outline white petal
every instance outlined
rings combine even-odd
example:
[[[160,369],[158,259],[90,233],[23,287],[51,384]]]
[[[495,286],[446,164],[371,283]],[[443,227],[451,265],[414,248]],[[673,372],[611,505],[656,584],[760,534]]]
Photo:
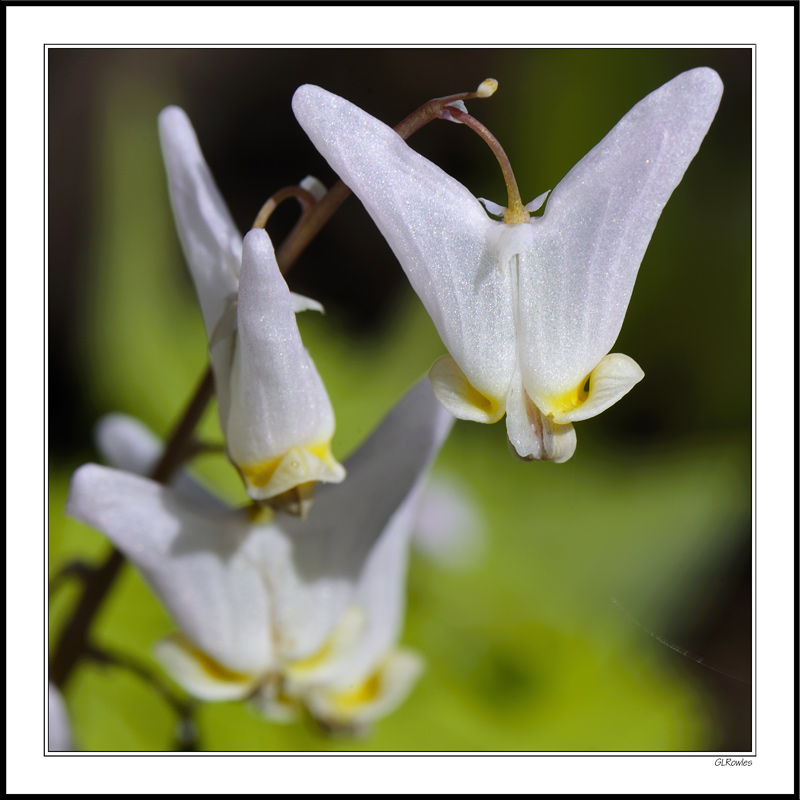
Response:
[[[76,750],[74,745],[68,713],[62,695],[51,682],[48,686],[48,750],[53,752],[70,751]]]
[[[406,554],[420,483],[452,426],[452,417],[438,404],[426,380],[418,382],[347,461],[348,479],[339,486],[323,486],[318,489],[313,511],[306,522],[278,515],[276,525],[287,535],[282,554],[276,541],[257,537],[247,544],[263,568],[275,601],[275,628],[287,659],[307,658],[317,653],[329,639],[350,606],[357,603],[366,613],[367,625],[362,642],[350,655],[363,671],[397,634],[403,602]],[[256,546],[263,549],[262,555],[255,555]]]
[[[474,196],[465,187],[409,147],[392,129],[348,102],[317,87],[308,85],[299,87],[293,98],[294,114],[319,151],[362,202],[391,247],[436,326],[445,345],[473,386],[487,396],[504,396],[513,371],[515,355],[513,321],[506,276],[498,268],[495,255],[487,240],[488,231],[503,224],[490,219]]]
[[[313,481],[336,482],[342,481],[346,472],[331,456],[330,445],[335,425],[333,412],[322,381],[301,340],[295,317],[293,300],[276,262],[272,245],[265,230],[251,230],[245,238],[238,304],[238,333],[231,376],[229,409],[226,419],[221,420],[228,444],[229,455],[243,474],[251,498],[262,499],[272,497],[296,486]]]
[[[195,133],[185,112],[178,107],[170,106],[159,114],[159,129],[173,210],[185,255],[198,295],[207,332],[210,337],[221,315],[227,298],[236,293],[241,262],[241,237],[218,190],[200,149]]]
[[[543,205],[545,201],[550,193],[550,189],[538,196],[532,201],[526,204],[525,207],[528,211],[532,213],[538,211]]]
[[[325,314],[323,305],[317,301],[300,294],[295,293],[291,293],[293,312],[298,313],[308,310],[312,310],[322,314]]]
[[[634,360],[623,354],[608,354],[591,373],[588,395],[584,401],[574,409],[552,414],[552,419],[559,423],[575,422],[593,417],[610,407],[631,390],[634,385],[643,379],[644,373]]]
[[[231,671],[216,663],[206,655],[198,651],[182,636],[176,635],[161,640],[156,646],[155,651],[158,659],[170,675],[191,695],[205,701],[226,701],[243,699],[252,693],[258,685],[260,676],[248,675]]]
[[[244,673],[262,673],[271,666],[273,657],[270,635],[269,601],[260,573],[243,551],[242,543],[252,531],[248,523],[232,513],[214,514],[205,509],[190,507],[172,490],[141,477],[90,464],[79,468],[73,476],[67,507],[68,514],[103,532],[139,569],[181,629],[197,648],[228,669]]]
[[[505,395],[497,397],[487,397],[476,390],[471,384],[452,356],[446,355],[436,361],[429,372],[429,377],[434,393],[441,404],[456,418],[485,423],[492,423],[502,418],[505,411]]]
[[[302,659],[289,659],[284,662],[283,674],[285,679],[284,685],[288,695],[297,697],[301,695],[307,687],[326,680],[330,674],[359,644],[363,637],[367,622],[366,610],[357,605],[351,605],[346,610],[327,639],[319,649],[310,656]]]
[[[227,340],[230,348],[230,337],[236,332],[238,325],[238,316],[237,295],[231,295],[227,300],[214,328],[208,338],[209,348],[213,352],[218,344]],[[225,362],[230,362],[230,356]]]
[[[111,465],[119,469],[141,475],[146,475],[155,465],[162,451],[162,444],[156,435],[141,422],[133,417],[119,413],[113,413],[105,416],[97,423],[94,433],[97,446],[100,453]]]
[[[395,709],[405,700],[422,672],[424,665],[422,659],[411,650],[395,650],[363,681],[338,687],[319,686],[308,692],[305,699],[312,715],[334,727],[358,728],[388,714]]]
[[[618,336],[641,261],[662,210],[695,155],[716,113],[723,87],[715,71],[702,67],[680,75],[638,103],[591,152],[584,157],[553,190],[543,216],[530,220],[536,233],[532,249],[520,257],[520,306],[523,379],[528,392],[539,407],[546,406],[549,398],[573,390],[610,350]]]
[[[522,386],[518,370],[508,396],[506,421],[508,440],[515,454],[523,460],[546,460],[561,463],[571,458],[576,448],[576,436],[572,424],[555,424],[537,408]]]
[[[261,685],[251,699],[251,705],[269,721],[280,724],[285,724],[297,721],[302,711],[302,706],[296,699],[288,696],[277,683],[269,682]]]
[[[309,175],[299,182],[299,186],[309,192],[317,201],[321,200],[327,192],[325,185],[320,180],[313,176]]]
[[[507,208],[484,198],[478,198],[479,202],[483,205],[488,213],[494,216],[502,217]]]
[[[153,432],[137,419],[120,413],[113,413],[105,416],[99,421],[95,429],[95,438],[98,449],[105,460],[112,466],[122,470],[144,476],[148,475],[156,465],[163,451],[163,443]],[[226,508],[222,502],[181,470],[173,479],[171,484],[176,493],[197,505],[210,510],[221,511]]]

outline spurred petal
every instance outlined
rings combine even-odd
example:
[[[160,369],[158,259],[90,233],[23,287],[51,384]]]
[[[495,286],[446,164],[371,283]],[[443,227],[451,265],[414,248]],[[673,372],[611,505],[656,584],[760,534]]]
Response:
[[[265,499],[311,481],[338,482],[344,479],[345,471],[331,455],[330,443],[335,427],[333,411],[323,384],[314,364],[302,343],[295,318],[294,301],[279,270],[270,240],[265,230],[251,230],[245,238],[238,304],[238,329],[228,398],[220,401],[220,413],[230,456],[244,477],[249,494],[256,499]]]
[[[268,594],[259,571],[248,558],[241,545],[253,531],[246,519],[229,513],[215,514],[206,509],[191,507],[171,489],[131,474],[90,464],[79,468],[73,476],[66,513],[103,532],[139,569],[193,645],[229,670],[248,674],[265,672],[273,663]]]
[[[222,313],[226,300],[236,294],[241,260],[242,239],[218,190],[200,149],[195,133],[185,112],[178,107],[169,106],[159,114],[159,129],[171,200],[179,234],[186,258],[198,295],[208,336],[212,334]]]
[[[705,67],[683,73],[638,103],[591,152],[585,156],[553,190],[543,215],[529,221],[535,232],[532,247],[519,257],[522,374],[526,390],[540,409],[548,405],[550,398],[574,390],[610,350],[618,335],[639,267],[661,211],[695,155],[715,115],[723,89],[718,74]]]
[[[476,390],[487,396],[504,396],[512,374],[515,356],[512,313],[506,273],[499,271],[495,253],[487,240],[488,231],[503,224],[490,219],[474,196],[462,185],[412,149],[388,126],[346,101],[315,86],[301,86],[294,95],[293,106],[296,117],[321,154],[360,199],[386,239],[428,311],[446,347]]]

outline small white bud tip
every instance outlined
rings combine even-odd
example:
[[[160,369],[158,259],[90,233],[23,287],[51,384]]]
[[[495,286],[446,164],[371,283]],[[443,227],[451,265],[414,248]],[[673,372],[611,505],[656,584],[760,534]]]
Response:
[[[498,83],[496,79],[488,78],[481,83],[476,91],[476,97],[483,98],[489,97],[494,94],[498,87]]]
[[[308,175],[299,184],[300,188],[304,189],[310,193],[318,202],[326,194],[327,190],[324,184],[314,176]]]

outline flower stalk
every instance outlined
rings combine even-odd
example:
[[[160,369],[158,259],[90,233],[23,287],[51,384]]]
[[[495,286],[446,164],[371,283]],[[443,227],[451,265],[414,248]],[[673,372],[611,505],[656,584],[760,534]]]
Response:
[[[497,139],[485,126],[472,116],[457,107],[450,106],[441,109],[437,114],[440,118],[449,120],[466,125],[478,134],[487,143],[497,159],[503,174],[508,196],[508,206],[503,215],[505,224],[517,224],[527,222],[530,218],[530,213],[522,202],[516,180],[508,158],[503,148]]]

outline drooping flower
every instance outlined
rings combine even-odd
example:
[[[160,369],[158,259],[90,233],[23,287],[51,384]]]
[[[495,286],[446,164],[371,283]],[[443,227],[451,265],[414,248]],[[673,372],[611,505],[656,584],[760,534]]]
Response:
[[[417,655],[396,646],[404,614],[404,586],[408,548],[425,474],[448,433],[453,419],[436,401],[426,380],[412,389],[346,463],[350,476],[343,485],[319,487],[314,513],[306,522],[279,512],[263,511],[272,518],[254,520],[248,510],[231,510],[213,498],[199,498],[184,476],[169,488],[130,473],[89,463],[73,475],[67,513],[102,531],[136,565],[175,620],[181,632],[161,642],[156,652],[171,675],[196,697],[210,701],[254,698],[266,714],[279,720],[303,707],[324,724],[354,729],[390,711],[406,696],[422,667]],[[159,443],[127,419],[115,417],[102,426],[99,439],[118,461],[144,469],[158,457]]]
[[[609,352],[617,339],[641,262],[662,209],[699,148],[717,110],[723,88],[717,73],[700,67],[680,75],[642,100],[578,163],[548,196],[543,194],[506,222],[490,219],[480,202],[461,184],[409,147],[393,130],[350,103],[315,86],[300,86],[292,100],[296,117],[321,154],[360,199],[387,240],[435,324],[449,353],[434,364],[429,375],[439,401],[458,418],[490,423],[507,416],[507,435],[517,454],[526,459],[568,460],[575,450],[576,438],[572,423],[595,416],[623,397],[645,374],[629,356]],[[527,218],[546,202],[542,215]],[[498,205],[487,204],[490,211],[502,211]]]
[[[230,459],[240,471],[250,497],[262,501],[292,491],[298,493],[301,510],[314,481],[340,482],[346,473],[332,455],[330,445],[335,426],[333,411],[321,379],[300,337],[294,313],[308,308],[322,310],[316,302],[290,292],[280,272],[269,236],[262,228],[248,232],[243,241],[216,186],[185,112],[170,106],[160,113],[159,127],[172,204],[182,245],[196,288],[208,337],[221,423]]]

